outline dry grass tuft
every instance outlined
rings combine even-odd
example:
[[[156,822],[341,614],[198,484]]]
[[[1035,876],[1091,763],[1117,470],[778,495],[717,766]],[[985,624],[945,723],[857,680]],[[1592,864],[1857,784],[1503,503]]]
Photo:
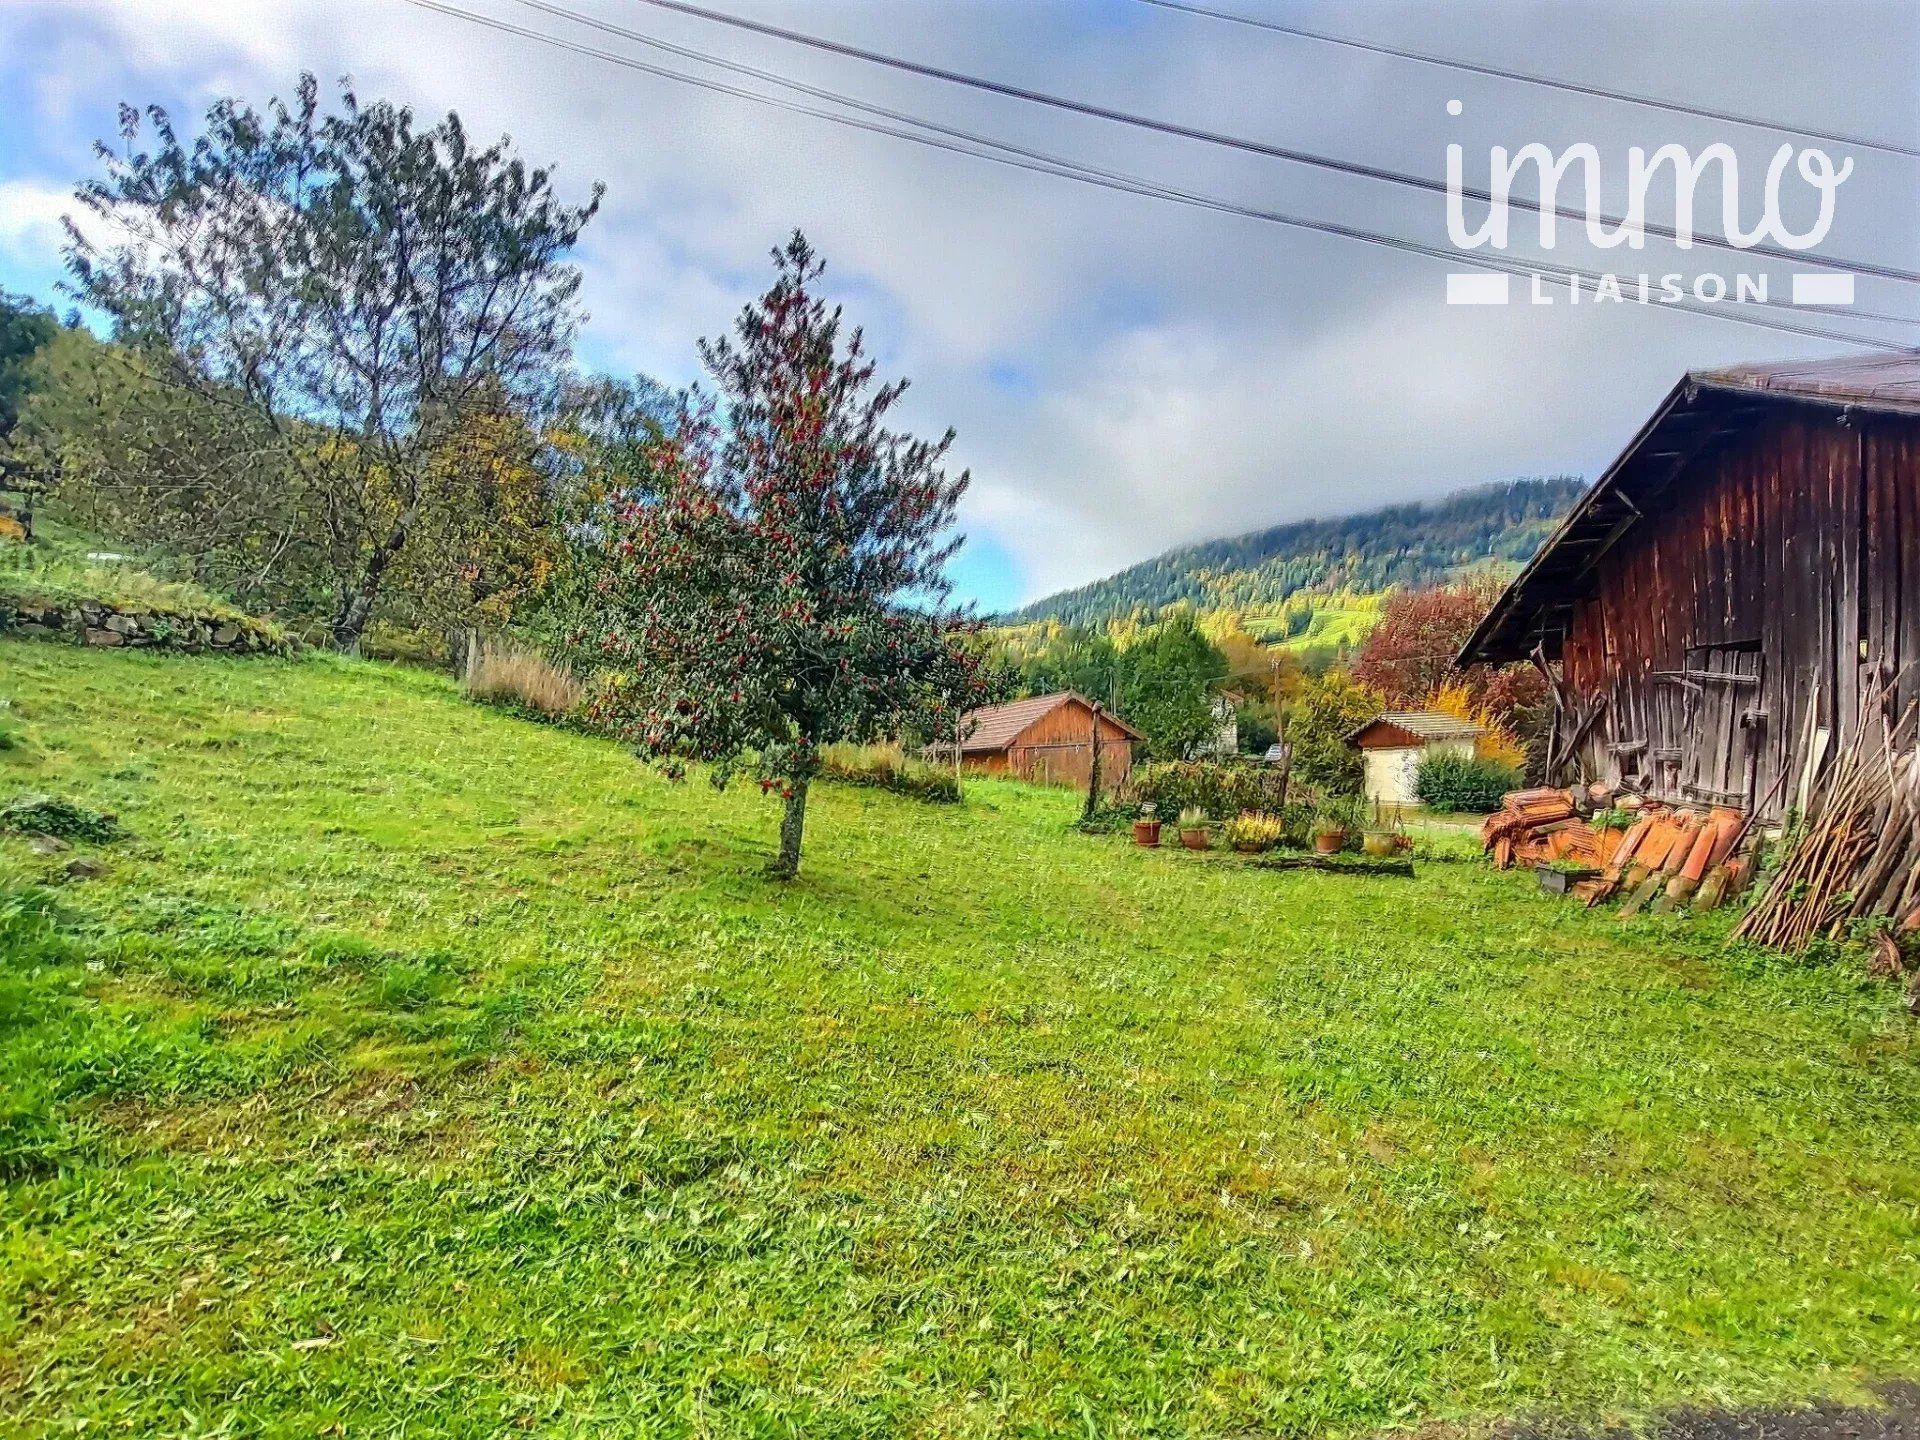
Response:
[[[510,640],[483,640],[478,643],[463,683],[466,696],[479,702],[514,707],[554,717],[571,714],[582,700],[583,687],[575,675],[537,650]]]
[[[960,799],[958,784],[950,768],[907,753],[896,740],[863,744],[844,742],[821,747],[821,773],[827,778],[850,784],[874,786],[938,803],[954,803]]]

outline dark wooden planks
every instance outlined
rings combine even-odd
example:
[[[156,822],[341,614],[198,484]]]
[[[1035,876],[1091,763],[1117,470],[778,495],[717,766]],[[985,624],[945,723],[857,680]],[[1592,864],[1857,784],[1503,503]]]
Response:
[[[1577,703],[1606,695],[1609,712],[1576,757],[1587,774],[1622,779],[1623,748],[1644,741],[1647,755],[1679,755],[1680,768],[1650,763],[1654,791],[1675,797],[1683,774],[1700,790],[1745,791],[1747,757],[1753,755],[1761,795],[1802,762],[1800,747],[1811,726],[1835,730],[1830,753],[1862,723],[1875,724],[1872,677],[1898,675],[1901,707],[1920,701],[1920,420],[1784,404],[1699,454],[1648,509],[1647,518],[1595,563],[1589,592],[1575,602],[1560,656],[1563,677]],[[1727,665],[1759,680],[1723,687],[1741,692],[1737,704],[1715,702],[1673,679],[1715,646],[1745,657]],[[1749,709],[1765,715],[1750,735],[1739,723]]]

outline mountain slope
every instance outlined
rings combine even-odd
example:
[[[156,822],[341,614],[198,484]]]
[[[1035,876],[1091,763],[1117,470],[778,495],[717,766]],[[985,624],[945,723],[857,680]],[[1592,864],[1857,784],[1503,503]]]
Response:
[[[1297,594],[1353,595],[1377,592],[1390,586],[1435,583],[1469,566],[1490,561],[1518,565],[1530,556],[1585,487],[1576,477],[1555,477],[1495,483],[1462,491],[1435,502],[1400,505],[1338,518],[1304,521],[1171,550],[1110,577],[1042,599],[1005,617],[1012,624],[1050,620],[1091,626],[1187,601],[1205,610],[1231,609],[1252,615],[1270,611]]]

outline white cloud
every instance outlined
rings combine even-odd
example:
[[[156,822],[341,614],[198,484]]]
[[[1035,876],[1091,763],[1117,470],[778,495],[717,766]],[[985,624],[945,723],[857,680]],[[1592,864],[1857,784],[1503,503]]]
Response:
[[[57,250],[65,239],[61,218],[74,208],[70,191],[38,182],[14,179],[0,181],[0,249],[21,263],[38,263]]]
[[[679,383],[695,373],[694,338],[721,330],[765,278],[767,250],[798,224],[830,260],[830,281],[888,369],[914,377],[906,408],[917,427],[960,429],[959,459],[976,473],[965,517],[1023,560],[1028,594],[1090,578],[1177,542],[1441,491],[1503,475],[1598,466],[1678,372],[1693,365],[1824,350],[1813,342],[1668,314],[1449,310],[1440,303],[1442,264],[944,155],[629,72],[385,0],[16,0],[0,10],[0,78],[15,78],[34,159],[0,181],[0,255],[58,246],[57,215],[121,97],[167,101],[183,122],[218,94],[283,95],[302,67],[435,114],[457,107],[476,135],[510,132],[523,155],[557,165],[563,191],[604,178],[610,197],[582,247],[591,357]],[[1014,0],[949,0],[902,6],[728,0],[781,22],[1049,90],[1405,169],[1438,174],[1447,138],[1658,143],[1681,121],[1287,40],[1141,6],[1045,7]],[[1303,0],[1305,23],[1764,114],[1790,108],[1840,127],[1909,135],[1920,16],[1900,0],[1847,0],[1824,7],[1818,54],[1797,43],[1805,13],[1783,0],[1693,8],[1687,45],[1644,43],[1668,15],[1650,0],[1610,0],[1573,26],[1517,0],[1464,0],[1441,11],[1402,0],[1356,10]],[[1038,109],[708,26],[622,0],[565,0],[617,23],[968,128],[1241,201],[1441,242],[1439,200]],[[1899,161],[1862,156],[1837,245],[1898,260],[1920,219],[1920,201]],[[565,24],[507,0],[459,0],[504,20],[559,32]],[[695,64],[575,30],[581,40],[687,71]],[[1780,101],[1777,54],[1797,55],[1793,106]],[[1464,93],[1469,118],[1449,123],[1442,105]]]

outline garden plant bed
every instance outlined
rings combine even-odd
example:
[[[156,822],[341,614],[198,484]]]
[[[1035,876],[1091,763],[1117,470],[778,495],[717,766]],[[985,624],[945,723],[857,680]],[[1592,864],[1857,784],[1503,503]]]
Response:
[[[0,693],[21,743],[0,753],[0,795],[37,791],[118,816],[128,835],[105,874],[76,885],[23,837],[0,836],[0,1392],[10,1433],[500,1435],[1367,1435],[1534,1417],[1588,1428],[1683,1407],[1861,1401],[1853,1377],[1920,1378],[1920,1046],[1891,986],[1728,942],[1725,911],[1657,936],[1538,898],[1482,864],[1423,863],[1418,885],[1376,887],[1312,867],[1255,878],[1229,855],[1150,854],[1076,833],[1074,794],[969,778],[964,805],[929,806],[872,788],[819,786],[800,880],[766,879],[780,807],[756,788],[666,783],[612,743],[463,702],[445,678],[329,656],[242,663],[0,640]]]
[[[1380,858],[1345,854],[1325,855],[1314,853],[1269,854],[1254,859],[1251,863],[1260,868],[1274,870],[1306,870],[1345,875],[1411,877],[1415,874],[1412,860],[1402,857]]]

